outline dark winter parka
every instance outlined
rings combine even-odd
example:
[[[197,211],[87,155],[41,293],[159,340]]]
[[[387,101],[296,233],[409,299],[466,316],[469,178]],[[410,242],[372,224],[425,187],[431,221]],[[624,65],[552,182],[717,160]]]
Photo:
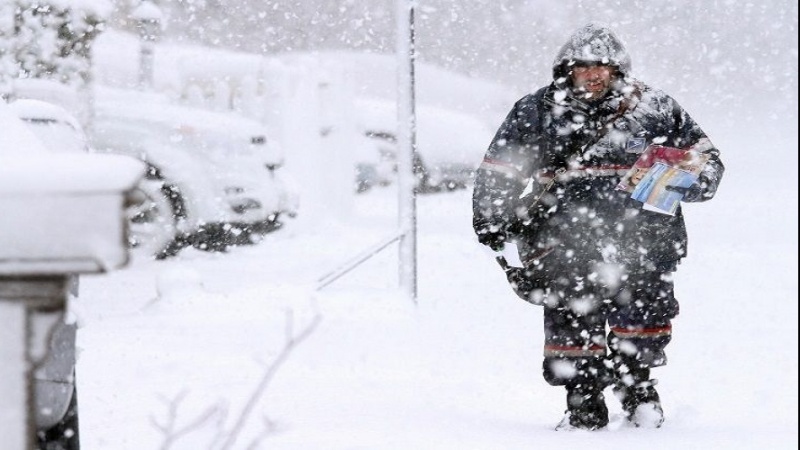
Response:
[[[617,184],[649,144],[692,149],[711,155],[697,184],[683,201],[704,201],[713,197],[724,170],[718,151],[691,117],[669,96],[629,77],[630,58],[621,42],[606,28],[589,25],[575,33],[560,51],[553,65],[554,83],[518,100],[499,128],[477,173],[473,197],[474,226],[480,241],[490,245],[514,238],[527,243],[529,258],[550,252],[563,258],[620,263],[632,267],[671,268],[686,254],[687,236],[680,207],[674,216],[646,210],[626,192],[616,189]],[[594,102],[583,101],[573,92],[570,77],[572,66],[598,64],[614,67],[617,73],[612,88],[606,96]],[[551,179],[552,184],[532,209],[530,204]]]

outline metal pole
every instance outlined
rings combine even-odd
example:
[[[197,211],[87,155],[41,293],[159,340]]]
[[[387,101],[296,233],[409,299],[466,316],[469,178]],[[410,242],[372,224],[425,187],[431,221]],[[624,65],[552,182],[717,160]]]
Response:
[[[415,301],[417,296],[416,213],[416,197],[415,178],[413,172],[413,164],[416,145],[415,84],[414,64],[415,54],[414,12],[416,0],[397,0],[397,50],[398,72],[398,152],[397,156],[399,201],[399,225],[401,236],[399,248],[399,268],[400,284]]]
[[[144,90],[153,88],[153,64],[154,44],[152,40],[146,37],[142,37],[140,40],[140,53],[139,76],[138,82],[140,89]]]
[[[162,13],[159,7],[150,0],[141,0],[139,4],[132,12],[132,16],[136,23],[140,39],[139,71],[138,82],[140,89],[152,89],[154,86],[154,57],[155,43],[159,39],[161,30]]]

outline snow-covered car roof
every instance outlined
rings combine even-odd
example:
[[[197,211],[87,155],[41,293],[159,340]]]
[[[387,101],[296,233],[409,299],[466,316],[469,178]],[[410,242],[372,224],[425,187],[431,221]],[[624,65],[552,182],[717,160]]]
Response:
[[[101,190],[128,190],[143,172],[144,168],[140,162],[132,158],[114,155],[70,154],[54,154],[18,116],[20,110],[31,112],[51,112],[59,116],[67,113],[59,107],[40,101],[30,100],[18,101],[11,104],[0,102],[0,127],[3,131],[0,135],[0,191],[4,193],[19,192],[52,192],[59,189],[75,192],[87,192]],[[31,176],[37,173],[42,176]],[[67,117],[62,119],[73,120]]]
[[[28,127],[23,123],[12,109],[4,102],[0,102],[0,127],[3,131],[0,134],[0,156],[18,157],[21,155],[32,155],[36,154],[43,155],[50,153],[44,145]]]
[[[121,120],[133,123],[145,124],[187,138],[196,137],[201,146],[207,148],[218,146],[227,147],[232,141],[243,145],[255,144],[257,148],[238,147],[238,151],[256,152],[265,164],[282,165],[284,160],[282,147],[275,141],[269,137],[267,128],[258,121],[229,112],[217,112],[173,103],[167,97],[157,94],[146,94],[138,91],[104,88],[98,90],[96,105],[96,119],[100,121],[107,119]]]
[[[87,139],[83,129],[78,119],[61,106],[45,101],[30,99],[18,99],[9,104],[10,109],[15,112],[17,116],[25,122],[44,145],[52,151],[62,153],[82,153],[88,151]]]
[[[103,89],[97,100],[98,114],[105,114],[117,117],[162,124],[175,129],[189,130],[193,128],[226,135],[259,136],[266,138],[267,132],[266,128],[255,120],[235,115],[231,113],[220,113],[213,111],[174,104],[166,97],[159,95],[144,95],[140,92],[129,92],[124,90],[108,89]]]
[[[416,109],[417,118],[416,122],[417,132],[416,140],[419,152],[426,164],[439,164],[460,163],[478,166],[492,137],[492,131],[477,117],[449,109],[419,104]],[[397,115],[395,103],[377,99],[362,98],[355,101],[360,128],[364,131],[380,131],[396,133],[397,123]]]
[[[50,120],[65,123],[77,130],[82,130],[82,127],[76,118],[62,107],[46,101],[31,99],[19,99],[9,104],[9,105],[22,120]]]

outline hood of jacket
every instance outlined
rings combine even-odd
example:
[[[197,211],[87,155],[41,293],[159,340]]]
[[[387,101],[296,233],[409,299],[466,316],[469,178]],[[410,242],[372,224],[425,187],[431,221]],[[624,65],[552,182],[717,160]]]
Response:
[[[607,27],[591,23],[584,26],[572,34],[566,43],[562,46],[553,63],[553,77],[557,84],[564,84],[573,65],[582,63],[610,65],[615,66],[623,77],[629,76],[631,69],[631,62],[630,57],[622,41]]]

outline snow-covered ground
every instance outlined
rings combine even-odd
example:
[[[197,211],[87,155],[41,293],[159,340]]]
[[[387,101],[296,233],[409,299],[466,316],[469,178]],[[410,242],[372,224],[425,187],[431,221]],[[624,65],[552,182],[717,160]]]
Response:
[[[419,197],[419,295],[416,303],[397,292],[397,249],[393,245],[323,290],[315,291],[316,279],[390,234],[396,227],[397,192],[389,188],[356,197],[351,216],[331,214],[326,220],[298,217],[257,245],[233,249],[229,254],[207,254],[190,249],[169,261],[135,261],[127,268],[108,274],[82,277],[80,298],[71,306],[80,323],[78,374],[82,449],[156,449],[173,437],[172,449],[207,449],[224,431],[230,431],[290,335],[297,337],[318,318],[318,324],[289,354],[256,404],[232,448],[307,449],[523,449],[538,448],[759,449],[798,448],[797,187],[791,182],[754,186],[749,148],[756,138],[734,130],[720,129],[714,138],[729,169],[715,200],[685,207],[690,236],[690,253],[676,275],[676,289],[682,308],[668,352],[670,364],[655,371],[666,414],[665,426],[656,430],[628,428],[619,423],[620,406],[609,392],[612,424],[599,432],[553,432],[565,409],[564,391],[547,385],[541,377],[542,310],[521,301],[510,291],[498,267],[480,248],[471,231],[469,190]],[[796,162],[797,140],[791,132],[776,141],[778,153]],[[155,423],[166,426],[173,417],[172,432],[159,431]]]

